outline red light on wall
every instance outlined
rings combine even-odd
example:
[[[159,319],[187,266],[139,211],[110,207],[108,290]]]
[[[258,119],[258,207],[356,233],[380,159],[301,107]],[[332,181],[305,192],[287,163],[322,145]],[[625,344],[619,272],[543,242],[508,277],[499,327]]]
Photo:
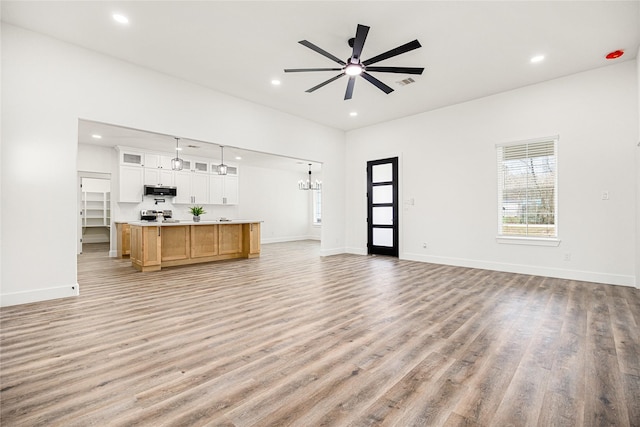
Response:
[[[624,51],[622,50],[616,50],[609,53],[605,56],[607,60],[616,59],[620,57],[624,54]]]

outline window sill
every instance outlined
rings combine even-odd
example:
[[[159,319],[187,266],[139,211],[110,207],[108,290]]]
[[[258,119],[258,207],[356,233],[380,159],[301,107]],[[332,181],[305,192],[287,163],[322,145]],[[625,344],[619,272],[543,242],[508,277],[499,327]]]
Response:
[[[555,247],[559,246],[560,242],[559,238],[540,238],[522,237],[518,237],[496,236],[496,242],[502,244],[528,245],[531,246],[540,246]]]

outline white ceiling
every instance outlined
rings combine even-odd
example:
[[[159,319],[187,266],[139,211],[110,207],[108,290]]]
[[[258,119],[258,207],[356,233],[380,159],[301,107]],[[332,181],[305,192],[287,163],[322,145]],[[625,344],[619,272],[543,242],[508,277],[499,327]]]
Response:
[[[263,105],[340,129],[349,130],[422,112],[617,62],[634,59],[640,42],[640,14],[638,1],[491,1],[409,1],[323,1],[43,1],[5,1],[1,2],[2,21],[32,30]],[[309,94],[305,90],[333,76],[337,72],[284,73],[283,68],[333,67],[338,64],[296,42],[305,39],[345,60],[351,52],[346,40],[354,36],[357,24],[371,26],[362,55],[364,60],[415,39],[421,41],[421,48],[381,62],[375,65],[426,67],[423,75],[414,77],[415,83],[401,87],[396,82],[409,76],[400,74],[375,73],[376,77],[397,90],[388,95],[359,77],[352,100],[343,101],[347,80],[343,78]],[[608,62],[603,56],[615,49],[625,49],[624,57]],[[117,24],[112,18],[114,11],[126,15],[130,21],[128,25]],[[530,64],[529,58],[542,53],[547,58],[539,64]],[[283,82],[278,88],[270,83],[275,77]],[[352,111],[358,111],[358,117],[349,116]]]

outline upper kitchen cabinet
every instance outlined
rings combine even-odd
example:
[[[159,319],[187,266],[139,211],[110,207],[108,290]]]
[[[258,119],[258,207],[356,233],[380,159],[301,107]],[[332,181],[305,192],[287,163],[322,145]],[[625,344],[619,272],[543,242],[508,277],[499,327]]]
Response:
[[[184,169],[183,171],[175,172],[174,179],[174,184],[177,189],[177,195],[174,199],[173,204],[209,204],[209,176],[207,175],[195,173]]]
[[[153,168],[148,168],[144,167],[144,185],[170,186],[174,186],[174,173],[171,169]]]
[[[210,175],[209,196],[209,201],[211,204],[230,205],[236,205],[239,203],[238,166],[228,166],[226,175],[218,175],[216,172],[217,164],[212,164],[211,166],[212,174]]]
[[[137,166],[120,166],[119,171],[119,202],[138,203],[143,202],[144,172],[144,168]]]
[[[171,161],[172,157],[165,155],[149,153],[145,153],[143,166],[146,168],[154,168],[158,169],[171,170]]]
[[[183,170],[187,171],[209,174],[209,163],[207,160],[187,158],[183,158]]]
[[[145,156],[144,152],[132,150],[122,147],[116,147],[119,153],[119,161],[120,165],[132,166],[136,166],[141,167],[144,165]]]

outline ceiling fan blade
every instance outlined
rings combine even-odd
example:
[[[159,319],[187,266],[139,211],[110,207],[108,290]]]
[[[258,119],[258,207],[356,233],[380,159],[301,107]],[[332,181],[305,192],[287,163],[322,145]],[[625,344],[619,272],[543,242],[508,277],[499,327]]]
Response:
[[[364,72],[360,75],[374,85],[387,94],[388,94],[394,91],[393,89],[374,77],[367,73],[368,72]]]
[[[362,62],[362,64],[366,66],[387,59],[407,52],[422,47],[417,39],[395,48]]]
[[[299,41],[299,43],[332,60],[340,64],[341,65],[346,65],[346,63],[335,56],[329,53],[321,48],[306,40],[301,40],[303,41]]]
[[[355,83],[355,76],[350,76],[349,79],[346,90],[344,100],[347,100],[352,98],[353,91]]]
[[[284,72],[303,72],[322,71],[340,71],[343,69],[341,68],[306,68],[302,69],[284,69]]]
[[[342,73],[338,75],[321,83],[320,84],[309,89],[304,92],[310,93],[332,82],[345,75],[346,74]]]
[[[353,50],[351,60],[352,58],[352,62],[359,63],[360,61],[360,57],[368,32],[370,27],[358,24],[355,38],[353,46]]]
[[[375,66],[371,66],[366,68],[368,72],[382,72],[395,73],[414,74],[421,75],[425,68],[411,67],[393,67]]]

